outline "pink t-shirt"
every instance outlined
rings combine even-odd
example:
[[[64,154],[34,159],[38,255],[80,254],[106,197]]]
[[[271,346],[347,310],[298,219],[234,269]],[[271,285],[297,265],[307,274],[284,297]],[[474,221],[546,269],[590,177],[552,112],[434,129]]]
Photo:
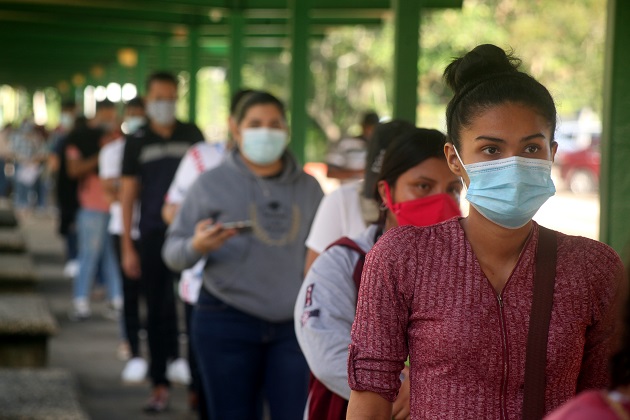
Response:
[[[433,226],[421,228],[409,226],[391,229],[376,244],[366,259],[351,338],[348,372],[350,388],[375,392],[393,402],[400,384],[399,375],[408,354],[410,358],[411,402],[411,417],[418,419],[507,419],[520,418],[522,409],[525,356],[539,228],[536,222],[515,268],[499,297],[484,274],[457,218]],[[546,412],[551,411],[584,389],[605,388],[608,383],[607,365],[617,324],[615,318],[623,268],[618,255],[607,245],[589,239],[558,234],[557,272],[547,354]]]
[[[78,197],[80,205],[82,209],[97,211],[108,213],[109,211],[109,204],[106,199],[105,192],[102,184],[97,172],[93,172],[79,179],[78,188]],[[69,160],[77,160],[82,158],[81,151],[74,145],[68,145],[66,148],[66,158]]]

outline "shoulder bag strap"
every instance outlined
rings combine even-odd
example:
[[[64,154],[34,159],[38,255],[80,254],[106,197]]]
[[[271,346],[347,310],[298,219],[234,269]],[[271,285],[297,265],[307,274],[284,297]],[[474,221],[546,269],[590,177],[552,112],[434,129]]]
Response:
[[[546,371],[548,334],[552,307],[556,272],[557,250],[557,237],[554,231],[540,226],[536,257],[536,268],[533,287],[533,295],[526,351],[524,388],[523,415],[523,420],[541,420],[545,411]]]
[[[359,259],[356,264],[353,274],[353,280],[358,291],[360,286],[361,278],[362,273],[366,255],[366,252],[355,242],[351,239],[347,237],[343,237],[329,245],[327,249],[336,246],[341,246],[353,250],[359,254]]]

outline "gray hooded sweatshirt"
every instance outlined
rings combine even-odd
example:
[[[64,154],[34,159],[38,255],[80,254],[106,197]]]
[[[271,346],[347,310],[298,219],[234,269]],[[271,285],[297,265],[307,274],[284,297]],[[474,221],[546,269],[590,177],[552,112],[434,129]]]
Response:
[[[231,152],[220,166],[202,174],[190,188],[176,217],[168,231],[162,254],[165,262],[173,271],[180,271],[190,267],[203,257],[207,260],[203,275],[203,287],[213,295],[227,304],[249,314],[271,322],[287,321],[292,319],[295,300],[302,281],[305,256],[305,241],[323,193],[317,181],[298,167],[290,152],[283,155],[283,170],[278,176],[267,178],[258,177],[247,168],[239,153],[236,149]],[[195,226],[199,221],[208,218],[221,223],[249,220],[253,223],[252,229],[238,234],[225,242],[221,248],[204,256],[192,249],[192,242]]]

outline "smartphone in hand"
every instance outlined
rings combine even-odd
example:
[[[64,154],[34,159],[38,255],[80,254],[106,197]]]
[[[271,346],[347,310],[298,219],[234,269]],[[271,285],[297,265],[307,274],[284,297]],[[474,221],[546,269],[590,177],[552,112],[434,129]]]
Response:
[[[223,229],[234,229],[238,231],[239,233],[251,230],[251,229],[253,225],[251,221],[252,220],[245,220],[241,221],[227,222],[221,223]]]

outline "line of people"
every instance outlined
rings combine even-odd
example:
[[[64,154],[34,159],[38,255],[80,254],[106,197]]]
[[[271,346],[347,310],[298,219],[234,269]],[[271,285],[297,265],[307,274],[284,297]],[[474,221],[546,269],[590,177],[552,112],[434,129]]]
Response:
[[[517,67],[521,61],[492,45],[481,45],[455,61],[445,69],[445,80],[455,93],[447,109],[447,137],[434,130],[418,129],[399,121],[378,126],[371,140],[366,176],[373,170],[379,174],[363,184],[350,184],[323,199],[318,185],[298,168],[286,148],[289,137],[282,102],[262,91],[243,96],[236,109],[235,146],[218,166],[200,175],[191,185],[168,231],[162,254],[167,265],[177,272],[194,266],[202,284],[192,316],[191,339],[198,360],[209,418],[260,419],[266,410],[272,419],[465,418],[540,418],[570,400],[579,390],[604,389],[609,383],[608,363],[616,347],[619,328],[617,314],[624,286],[622,262],[611,248],[598,242],[543,229],[531,217],[556,190],[549,174],[557,146],[554,140],[556,107],[547,89]],[[538,299],[551,299],[542,363],[531,368],[528,334],[545,326],[529,323],[531,307],[539,308]],[[554,249],[552,297],[533,289],[543,276],[536,268],[539,246]],[[462,178],[471,208],[466,218],[458,213]],[[335,232],[317,246],[305,241],[327,230]],[[531,388],[529,372],[544,384]],[[371,211],[365,199],[374,198]],[[379,130],[385,138],[379,146]]]
[[[163,397],[172,381],[191,385],[191,400],[195,395],[188,361],[179,354],[178,318],[173,290],[173,275],[161,262],[161,237],[167,229],[160,212],[164,197],[182,157],[191,144],[203,141],[203,135],[195,125],[178,122],[175,117],[178,81],[172,74],[159,72],[148,77],[146,99],[136,98],[125,104],[123,122],[119,119],[116,105],[108,101],[97,102],[94,118],[79,122],[57,141],[57,165],[59,174],[58,191],[60,211],[60,231],[66,239],[69,259],[76,253],[77,268],[73,280],[73,305],[69,316],[72,321],[84,321],[92,316],[90,293],[96,281],[107,288],[108,310],[102,315],[121,322],[122,342],[118,354],[128,360],[120,376],[125,383],[144,383],[148,374],[153,389],[144,411],[160,411],[164,409]],[[143,325],[148,337],[148,364],[140,347],[140,338]],[[140,309],[145,300],[146,311]],[[146,321],[140,319],[145,311]]]
[[[616,349],[624,284],[622,263],[612,248],[595,241],[548,231],[531,219],[555,190],[549,174],[557,146],[554,140],[556,108],[548,89],[518,68],[519,60],[493,45],[481,45],[455,61],[445,69],[445,80],[455,93],[447,108],[447,135],[399,120],[377,125],[369,141],[364,181],[347,184],[325,197],[316,179],[305,173],[288,149],[290,135],[283,102],[265,91],[241,91],[232,100],[228,124],[231,138],[225,148],[206,143],[197,127],[176,120],[177,79],[167,73],[154,73],[147,81],[146,121],[128,105],[124,140],[106,103],[100,103],[95,119],[68,137],[64,153],[69,174],[79,180],[79,273],[75,279],[75,318],[89,316],[87,291],[97,272],[109,285],[112,310],[124,310],[124,325],[132,356],[123,373],[133,379],[146,373],[138,343],[138,295],[146,294],[151,396],[144,410],[160,413],[169,407],[170,370],[188,370],[179,354],[174,273],[181,273],[178,290],[186,305],[192,374],[191,401],[203,419],[287,419],[528,418],[526,401],[535,401],[536,419],[555,410],[582,390],[603,389],[610,385],[608,363]],[[557,252],[551,310],[543,364],[531,370],[528,333],[540,329],[529,322],[531,307],[538,307],[537,248],[551,244]],[[615,400],[628,410],[628,360],[616,363],[626,373],[615,377]],[[460,215],[459,202],[463,187],[471,206],[467,218]],[[116,240],[103,233],[117,212]],[[542,377],[544,386],[530,388],[527,371]],[[111,259],[123,268],[113,275],[102,263]],[[105,236],[98,248],[80,245]],[[116,259],[115,242],[121,245]]]

